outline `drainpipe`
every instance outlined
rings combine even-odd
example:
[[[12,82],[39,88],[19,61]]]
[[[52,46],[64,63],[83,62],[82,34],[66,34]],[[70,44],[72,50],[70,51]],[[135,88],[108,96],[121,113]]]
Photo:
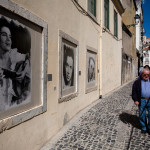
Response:
[[[99,63],[98,61],[99,67],[99,99],[103,98],[102,97],[102,31],[103,27],[102,29],[103,25],[103,0],[101,0],[100,3],[100,24],[99,31],[100,29],[99,36]]]

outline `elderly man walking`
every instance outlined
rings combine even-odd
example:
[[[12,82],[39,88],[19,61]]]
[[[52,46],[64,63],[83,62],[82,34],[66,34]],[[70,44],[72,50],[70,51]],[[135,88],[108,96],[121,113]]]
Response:
[[[149,135],[150,133],[150,71],[147,69],[143,69],[141,74],[140,78],[137,79],[134,83],[132,89],[132,98],[134,101],[135,105],[139,107],[139,119],[141,126],[141,133],[143,133],[145,134],[147,131]],[[148,109],[148,123],[147,125],[146,116],[146,112]]]

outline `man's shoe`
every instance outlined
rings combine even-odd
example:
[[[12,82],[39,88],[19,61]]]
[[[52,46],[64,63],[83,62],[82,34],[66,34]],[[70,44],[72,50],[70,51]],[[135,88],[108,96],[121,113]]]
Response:
[[[141,130],[142,135],[143,134],[146,134],[147,131],[145,130]]]

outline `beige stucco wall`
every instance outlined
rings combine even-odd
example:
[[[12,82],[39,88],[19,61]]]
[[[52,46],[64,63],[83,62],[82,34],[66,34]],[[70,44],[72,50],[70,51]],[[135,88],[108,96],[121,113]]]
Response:
[[[64,120],[68,121],[77,113],[82,109],[90,104],[99,98],[99,77],[97,83],[98,85],[96,90],[85,95],[86,84],[85,80],[86,76],[86,47],[88,46],[92,47],[97,50],[99,56],[100,42],[100,35],[98,26],[92,21],[87,17],[81,14],[76,8],[70,0],[27,0],[12,0],[21,6],[39,17],[44,20],[48,23],[48,62],[47,73],[52,75],[52,81],[47,82],[47,112],[35,117],[12,128],[7,130],[0,134],[0,150],[37,150],[41,147],[54,135],[63,127]],[[58,103],[59,89],[59,30],[61,30],[65,33],[69,35],[79,42],[79,71],[81,71],[81,76],[79,76],[78,96],[71,100],[66,102]],[[120,56],[121,47],[116,43],[120,47],[116,50],[114,45],[113,50],[111,45],[106,51],[106,52],[111,50],[114,60],[111,62],[115,62],[118,66],[116,70],[117,72],[120,68],[120,58],[115,58],[116,56]],[[118,80],[112,83],[110,87],[112,87],[110,90],[120,84]],[[82,0],[81,5],[87,10],[87,0]],[[97,9],[97,20],[100,21],[100,9]],[[109,76],[109,81],[117,76],[115,75],[111,76],[112,72]],[[100,7],[100,1],[97,1],[97,6]],[[103,54],[104,58],[108,57],[106,53]],[[111,67],[106,67],[106,71]],[[104,44],[104,50],[107,48]],[[98,58],[98,69],[99,67],[99,60]],[[107,72],[103,72],[104,76]],[[104,80],[108,81],[105,77]],[[106,64],[104,60],[103,64]],[[109,53],[109,57],[111,56]]]
[[[102,70],[102,78],[101,76],[102,84],[102,95],[104,95],[110,91],[111,91],[120,86],[121,84],[121,74],[122,50],[122,30],[121,17],[118,12],[118,39],[117,39],[113,36],[114,34],[114,9],[117,11],[115,7],[112,2],[113,1],[109,1],[109,7],[110,5],[109,14],[109,30],[103,32],[102,37],[102,66],[101,64]],[[104,16],[103,14],[103,18],[104,20]],[[104,8],[103,6],[102,8]],[[103,25],[104,27],[104,24]]]
[[[131,56],[131,38],[124,30],[122,34],[123,38],[123,50],[127,55]]]
[[[136,78],[138,74],[138,58],[136,54],[136,27],[134,26],[132,26],[128,28],[130,31],[132,35],[130,43],[131,43],[130,48],[131,49],[124,48],[124,52],[132,57],[132,70],[131,75],[130,75],[132,80]],[[135,24],[135,19],[134,19],[136,12],[136,10],[133,0],[132,1],[130,0],[125,0],[127,1],[123,1],[123,5],[125,9],[125,11],[123,15],[122,14],[122,19],[125,25],[130,25]],[[130,74],[129,72],[128,74]]]

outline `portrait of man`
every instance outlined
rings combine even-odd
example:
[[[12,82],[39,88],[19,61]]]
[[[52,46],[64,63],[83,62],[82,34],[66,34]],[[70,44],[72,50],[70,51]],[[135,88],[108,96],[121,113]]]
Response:
[[[7,20],[4,16],[0,16],[0,112],[8,109],[12,107],[20,104],[29,99],[30,95],[30,76],[31,72],[30,63],[30,57],[31,39],[29,31],[25,28],[17,24],[12,20]]]
[[[90,56],[89,58],[88,65],[88,82],[91,82],[95,80],[95,62],[94,58]]]
[[[74,84],[74,53],[72,48],[67,45],[64,44],[63,48],[64,52],[63,65],[63,82],[64,80],[63,85],[63,89],[65,89],[73,86]]]

